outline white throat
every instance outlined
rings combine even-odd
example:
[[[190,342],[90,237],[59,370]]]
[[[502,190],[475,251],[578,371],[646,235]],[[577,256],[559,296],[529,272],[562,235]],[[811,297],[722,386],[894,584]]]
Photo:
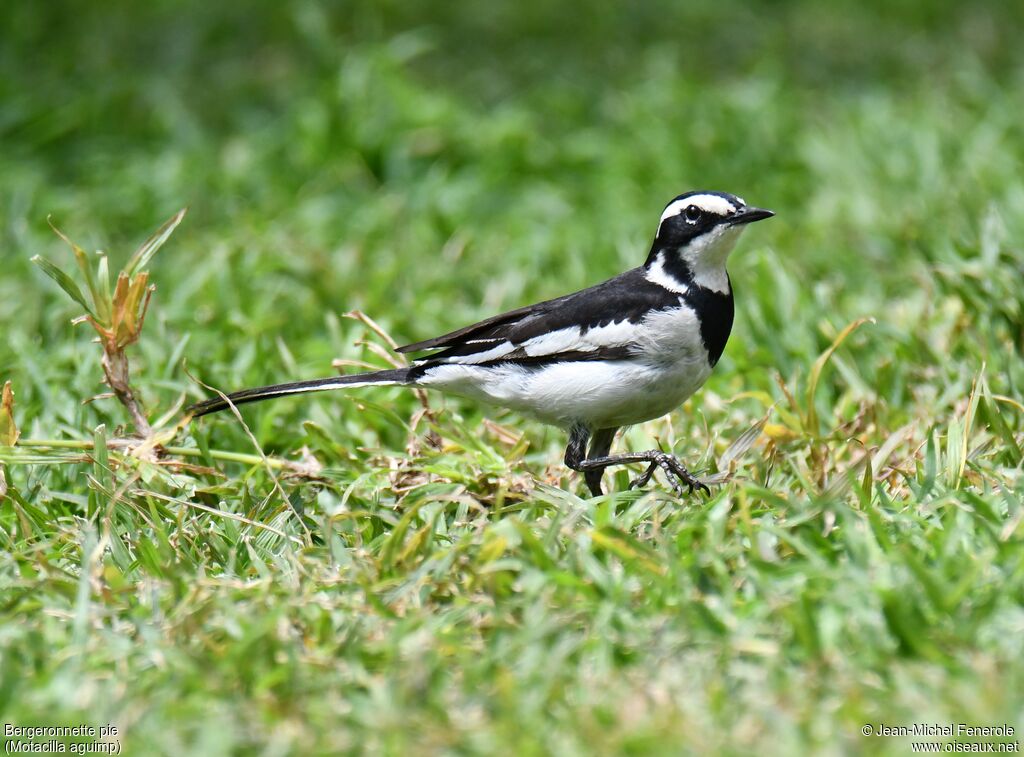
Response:
[[[743,230],[743,226],[733,226],[721,225],[714,228],[675,251],[686,264],[691,274],[694,283],[716,292],[725,293],[729,291],[729,282],[726,266],[727,259]]]

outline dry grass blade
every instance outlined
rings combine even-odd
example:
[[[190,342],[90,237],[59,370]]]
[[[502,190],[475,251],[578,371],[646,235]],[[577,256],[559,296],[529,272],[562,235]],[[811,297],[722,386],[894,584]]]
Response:
[[[20,433],[14,418],[14,397],[11,382],[7,381],[4,385],[0,397],[0,444],[11,447],[17,443]]]
[[[767,414],[734,440],[723,453],[719,460],[719,468],[724,471],[730,469],[733,463],[743,456],[752,446],[761,434],[770,416]]]
[[[833,354],[852,333],[865,323],[875,323],[875,318],[865,317],[856,320],[847,325],[836,337],[831,344],[816,360],[812,367],[808,380],[806,399],[806,430],[813,435],[817,435],[818,419],[814,401],[818,384],[824,368]]]
[[[385,341],[391,351],[389,353],[377,344],[372,342],[362,342],[368,349],[386,362],[397,368],[405,367],[409,364],[405,356],[397,352],[398,344],[385,329],[363,311],[355,310],[343,314],[347,318],[359,321]],[[416,388],[414,393],[421,405],[427,412],[427,417],[433,422],[435,419],[427,394],[424,390]]]
[[[108,340],[112,350],[123,349],[139,339],[150,299],[155,288],[147,286],[149,278],[148,272],[142,272],[130,278],[122,271],[118,277],[113,298],[113,312],[109,328],[103,328],[93,321],[94,326],[104,339]]]
[[[365,313],[358,310],[345,313],[344,317],[353,319],[362,323],[375,333],[386,342],[391,350],[397,350],[398,346],[397,342],[373,319]],[[396,367],[400,367],[406,363],[398,361],[393,355],[390,359]]]

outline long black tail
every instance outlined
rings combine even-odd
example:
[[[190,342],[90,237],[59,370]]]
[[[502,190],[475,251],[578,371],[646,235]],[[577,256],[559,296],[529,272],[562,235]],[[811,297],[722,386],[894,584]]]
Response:
[[[368,373],[292,382],[244,390],[226,395],[231,404],[237,405],[290,395],[372,385],[400,385],[409,383],[410,368],[401,368]],[[229,408],[229,403],[219,396],[196,404],[186,409],[194,418]]]

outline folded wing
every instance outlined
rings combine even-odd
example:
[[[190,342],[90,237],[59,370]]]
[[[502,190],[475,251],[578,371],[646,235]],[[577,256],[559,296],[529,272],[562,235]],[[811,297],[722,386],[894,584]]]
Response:
[[[420,360],[431,364],[446,363],[476,364],[507,363],[535,364],[572,360],[607,360],[628,358],[635,340],[635,325],[650,312],[678,305],[679,295],[647,281],[643,269],[635,269],[586,290],[504,313],[439,337],[398,348],[400,352],[439,350]]]

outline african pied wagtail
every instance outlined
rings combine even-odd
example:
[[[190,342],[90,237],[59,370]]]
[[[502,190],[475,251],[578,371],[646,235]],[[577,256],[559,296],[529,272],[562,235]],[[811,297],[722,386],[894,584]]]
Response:
[[[707,487],[671,455],[658,451],[609,455],[618,428],[656,418],[676,408],[703,385],[722,354],[733,323],[734,301],[725,261],[746,224],[771,217],[773,212],[748,206],[742,199],[728,193],[704,191],[679,195],[664,208],[653,245],[644,265],[582,291],[504,313],[445,335],[399,348],[399,352],[434,351],[405,368],[287,383],[241,391],[226,396],[234,405],[294,394],[373,385],[395,385],[439,389],[516,410],[571,431],[564,463],[583,474],[593,495],[600,495],[602,471],[611,465],[646,462],[649,467],[630,486],[645,485],[660,466],[676,490]],[[226,400],[215,397],[189,408],[194,417],[228,408]]]

